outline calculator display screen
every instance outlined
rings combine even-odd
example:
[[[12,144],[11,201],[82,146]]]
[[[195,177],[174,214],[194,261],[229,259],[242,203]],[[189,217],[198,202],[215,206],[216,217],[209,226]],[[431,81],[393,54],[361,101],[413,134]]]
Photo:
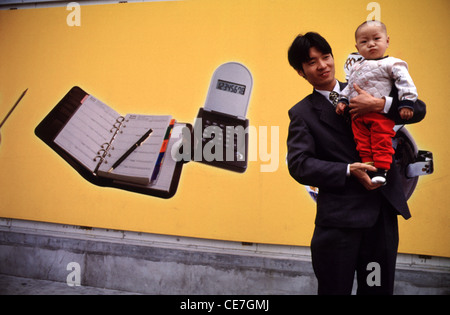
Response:
[[[238,94],[244,95],[245,93],[246,86],[244,85],[239,84],[230,82],[228,81],[218,80],[216,88],[220,90],[226,91]]]

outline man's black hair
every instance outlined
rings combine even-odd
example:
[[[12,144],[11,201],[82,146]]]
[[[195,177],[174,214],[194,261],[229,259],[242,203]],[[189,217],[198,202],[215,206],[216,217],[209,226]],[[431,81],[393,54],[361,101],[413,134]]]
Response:
[[[310,61],[310,56],[309,51],[312,46],[324,54],[330,54],[333,56],[331,47],[328,43],[322,36],[317,33],[313,32],[309,32],[303,35],[298,35],[293,42],[288,51],[288,59],[290,64],[295,70],[299,71],[299,70],[303,71],[302,63]]]

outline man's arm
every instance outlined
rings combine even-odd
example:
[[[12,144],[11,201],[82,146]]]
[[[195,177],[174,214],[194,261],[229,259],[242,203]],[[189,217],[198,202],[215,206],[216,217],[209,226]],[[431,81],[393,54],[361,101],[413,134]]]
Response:
[[[288,153],[287,158],[287,162],[290,174],[295,180],[304,185],[309,185],[317,187],[336,188],[345,186],[347,167],[348,164],[321,160],[317,157],[315,140],[310,130],[305,122],[297,112],[289,111],[290,122],[287,143]]]
[[[381,98],[376,98],[360,88],[359,86],[355,84],[354,87],[359,94],[355,97],[350,100],[350,114],[355,115],[353,118],[372,112],[382,112],[384,108],[386,100]],[[413,105],[414,109],[414,114],[412,118],[408,120],[403,120],[400,116],[398,108],[399,105],[397,88],[394,86],[392,90],[390,95],[393,96],[393,101],[391,106],[387,114],[390,119],[394,120],[396,124],[408,124],[420,122],[424,118],[426,114],[426,107],[425,103],[418,99]]]
[[[393,98],[393,102],[391,107],[387,115],[390,119],[394,120],[396,124],[410,124],[419,122],[425,118],[426,112],[426,104],[422,101],[418,99],[418,100],[414,102],[413,107],[414,114],[411,118],[407,120],[401,118],[399,110],[400,102],[397,97],[398,91],[396,87],[394,86],[390,94]]]
[[[290,111],[289,116],[291,120],[289,128],[289,133],[287,142],[288,150],[288,154],[287,159],[290,175],[301,184],[314,186],[319,188],[339,188],[345,185],[347,178],[347,168],[349,168],[350,175],[355,177],[366,189],[371,190],[378,188],[381,185],[372,183],[366,171],[376,171],[376,167],[361,163],[354,163],[349,165],[345,163],[320,160],[316,157],[315,141],[306,123],[299,116]]]

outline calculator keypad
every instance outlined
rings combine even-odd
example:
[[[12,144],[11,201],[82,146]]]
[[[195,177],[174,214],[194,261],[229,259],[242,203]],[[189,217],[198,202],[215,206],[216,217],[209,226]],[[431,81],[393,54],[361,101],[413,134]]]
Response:
[[[234,171],[241,172],[245,172],[247,165],[248,137],[246,130],[248,126],[248,120],[241,119],[223,114],[214,112],[205,111],[201,108],[198,115],[196,124],[201,121],[202,138],[197,145],[201,147],[203,153],[209,153],[220,157],[209,161],[203,156],[202,162]],[[221,144],[222,154],[216,153],[217,147]],[[212,142],[205,151],[205,146],[212,141]]]

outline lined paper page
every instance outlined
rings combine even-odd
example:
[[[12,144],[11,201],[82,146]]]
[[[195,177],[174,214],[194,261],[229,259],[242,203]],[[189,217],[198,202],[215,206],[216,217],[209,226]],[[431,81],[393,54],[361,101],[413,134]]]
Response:
[[[104,143],[109,143],[114,133],[113,127],[120,115],[113,109],[94,97],[89,95],[82,104],[66,125],[57,136],[54,141],[57,144],[76,159],[93,173],[100,160],[94,160],[98,153]]]
[[[109,151],[110,155],[100,167],[98,171],[99,175],[119,180],[147,185],[150,180],[167,128],[171,119],[170,115],[159,116],[153,115],[147,115],[127,114],[120,130],[113,142],[113,149]],[[144,135],[146,131],[151,128],[153,131],[149,138],[139,147],[134,151],[116,168],[110,173],[107,172],[115,162]]]

